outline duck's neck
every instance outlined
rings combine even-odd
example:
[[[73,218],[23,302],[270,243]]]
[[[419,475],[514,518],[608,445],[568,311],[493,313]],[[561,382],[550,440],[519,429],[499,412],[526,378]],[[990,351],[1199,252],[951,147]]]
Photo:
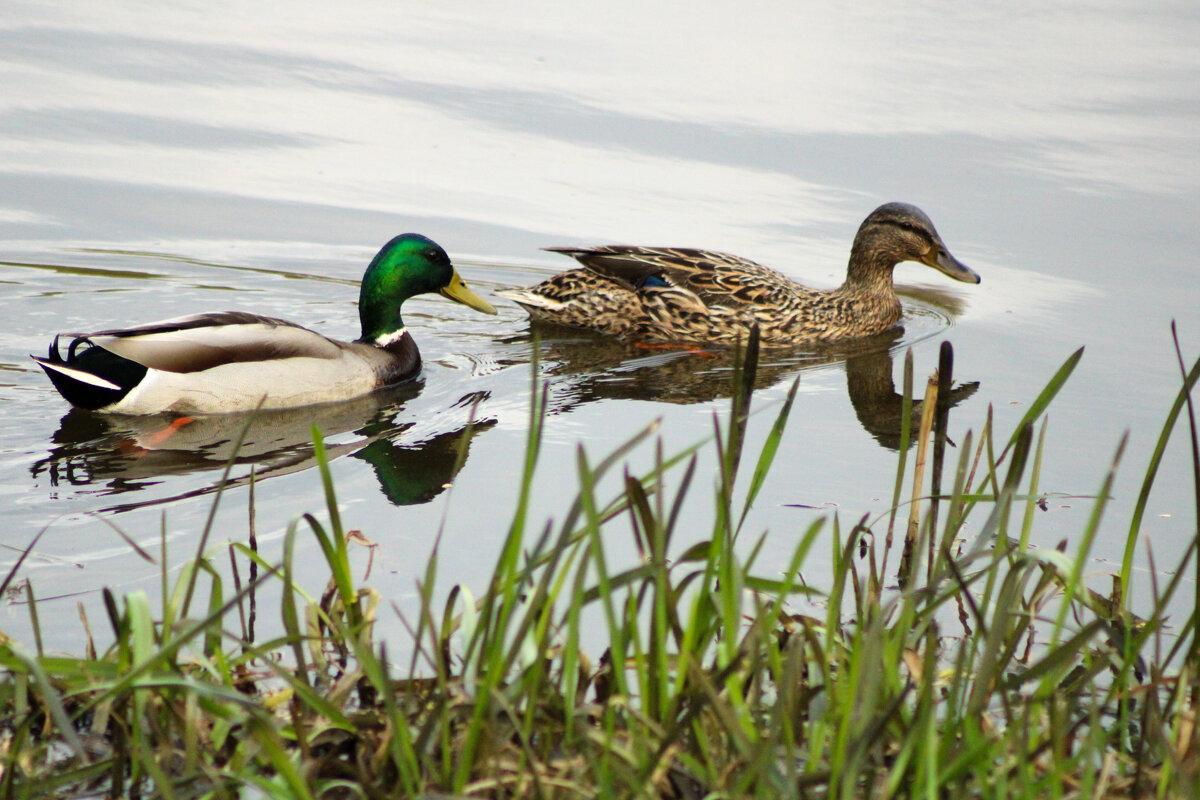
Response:
[[[405,327],[398,308],[393,302],[384,302],[364,297],[360,299],[360,316],[362,336],[357,341],[385,348],[404,336]]]
[[[395,330],[367,342],[381,349],[393,352],[399,352],[403,350],[407,347],[406,340],[412,340],[403,326]]]
[[[865,236],[860,232],[852,247],[846,278],[841,290],[849,293],[894,296],[893,279],[893,271],[896,263],[895,259],[874,246],[871,237]]]

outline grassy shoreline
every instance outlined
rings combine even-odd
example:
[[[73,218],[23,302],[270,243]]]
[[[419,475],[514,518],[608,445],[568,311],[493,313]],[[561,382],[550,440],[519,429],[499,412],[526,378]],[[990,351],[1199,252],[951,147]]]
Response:
[[[743,452],[758,349],[753,341],[736,376],[729,420],[713,433],[720,466],[711,491],[698,480],[692,451],[668,455],[647,428],[597,462],[578,449],[578,495],[557,526],[528,519],[546,399],[544,387],[534,386],[521,495],[490,582],[477,597],[460,584],[436,604],[437,550],[420,580],[421,611],[409,620],[413,658],[397,665],[372,637],[373,621],[388,610],[374,589],[354,585],[332,482],[316,438],[329,524],[306,515],[289,526],[280,563],[270,565],[245,543],[206,552],[207,528],[195,558],[170,585],[164,571],[161,619],[154,619],[145,593],[104,594],[114,645],[78,658],[48,656],[9,640],[0,645],[0,799],[12,797],[554,797],[1031,797],[1200,796],[1199,654],[1200,580],[1188,619],[1165,631],[1164,611],[1196,569],[1196,537],[1165,585],[1151,584],[1153,614],[1138,619],[1127,611],[1141,516],[1163,451],[1180,415],[1188,422],[1200,517],[1200,460],[1191,392],[1200,370],[1180,363],[1182,388],[1168,416],[1131,522],[1125,560],[1108,596],[1084,585],[1083,571],[1125,443],[1119,445],[1088,522],[1069,550],[1031,550],[1047,409],[1083,353],[1068,358],[1008,438],[994,433],[990,417],[959,443],[953,464],[946,443],[953,356],[947,344],[912,425],[912,354],[905,364],[905,408],[891,514],[845,527],[837,517],[810,525],[787,563],[759,563],[761,538],[745,546],[744,520],[771,468],[796,392],[794,384],[759,452]],[[245,635],[246,603],[263,581],[279,581],[284,636],[254,643]],[[319,597],[292,582],[294,546],[300,536],[316,536],[332,578]],[[712,502],[712,532],[683,549],[674,544],[680,507]],[[616,570],[607,561],[605,538],[632,534],[641,563]],[[622,472],[626,453],[654,445],[655,465],[645,476]],[[806,576],[806,559],[816,546],[832,549],[833,575]],[[621,475],[623,491],[601,498],[594,488],[603,475]],[[584,652],[580,639],[602,624],[603,653]],[[235,586],[226,586],[213,564],[233,558]],[[966,635],[945,636],[948,620],[956,620]],[[237,563],[254,566],[243,583]]]

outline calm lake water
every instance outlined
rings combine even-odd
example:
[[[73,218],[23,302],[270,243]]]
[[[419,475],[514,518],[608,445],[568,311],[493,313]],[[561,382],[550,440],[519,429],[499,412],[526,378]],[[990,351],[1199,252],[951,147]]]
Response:
[[[159,591],[159,568],[137,557],[111,529],[116,525],[157,557],[164,528],[171,567],[194,553],[237,421],[207,420],[160,447],[150,443],[163,421],[112,420],[69,410],[32,362],[56,332],[116,326],[205,310],[250,309],[353,339],[358,279],[370,257],[394,234],[415,229],[441,242],[479,293],[534,282],[570,264],[541,246],[617,242],[705,247],[752,257],[816,287],[840,284],[856,226],[880,202],[903,199],[926,210],[956,256],[983,275],[981,286],[958,285],[917,264],[897,268],[907,307],[902,330],[832,359],[769,354],[750,445],[760,442],[796,373],[801,389],[780,455],[747,528],[771,531],[760,565],[783,559],[816,516],[837,511],[845,525],[888,507],[897,457],[892,433],[903,349],[912,346],[919,382],[935,367],[940,340],[954,343],[959,394],[951,439],[982,426],[989,406],[1006,436],[1048,379],[1077,347],[1087,346],[1082,364],[1051,410],[1041,488],[1050,494],[1034,530],[1039,547],[1077,538],[1123,431],[1131,438],[1088,574],[1101,591],[1119,565],[1142,474],[1181,379],[1168,327],[1176,319],[1188,364],[1200,353],[1200,7],[1182,2],[952,7],[945,4],[797,4],[784,10],[718,1],[680,13],[665,4],[506,4],[503,14],[464,4],[365,3],[331,12],[325,4],[113,3],[69,9],[15,1],[0,22],[0,392],[0,490],[6,499],[0,570],[40,531],[46,531],[23,570],[38,598],[48,648],[80,652],[79,602],[100,630],[100,589]],[[325,430],[344,520],[376,543],[369,581],[401,609],[412,610],[415,582],[440,533],[440,582],[482,587],[515,502],[527,420],[533,346],[525,315],[505,300],[496,319],[427,295],[406,305],[406,319],[427,360],[420,382],[340,407],[267,417],[253,430],[233,477],[258,470],[256,531],[269,558],[296,515],[324,507],[306,430],[314,420]],[[577,445],[595,460],[655,420],[668,454],[703,440],[726,413],[726,362],[689,353],[646,351],[562,332],[542,343],[540,372],[552,399],[532,519],[561,516],[574,494]],[[1173,442],[1145,519],[1137,593],[1149,589],[1146,552],[1171,569],[1197,528],[1183,436]],[[213,544],[246,540],[248,492],[243,484],[225,494],[215,519]],[[708,535],[712,457],[706,450],[684,529],[693,541]],[[27,594],[20,590],[0,604],[0,630],[29,642]],[[325,580],[314,541],[302,538],[302,579],[315,592]],[[634,557],[628,536],[616,526],[613,553]],[[652,463],[652,446],[630,457],[634,470]],[[811,561],[808,581],[819,583],[825,549]],[[402,627],[388,611],[383,634],[402,638]],[[457,475],[455,453],[469,435],[468,457]]]

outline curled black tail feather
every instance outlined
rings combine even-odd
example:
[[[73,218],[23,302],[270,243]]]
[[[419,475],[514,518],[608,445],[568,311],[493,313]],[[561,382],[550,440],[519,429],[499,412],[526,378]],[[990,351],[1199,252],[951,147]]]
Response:
[[[46,358],[32,357],[46,373],[58,392],[74,406],[90,410],[102,409],[119,402],[142,381],[148,370],[146,366],[120,356],[94,344],[85,337],[75,337],[68,348],[67,358],[63,359],[59,346],[59,335],[56,335]],[[111,385],[106,386],[86,381],[88,374]],[[84,342],[89,346],[78,352],[78,345]]]

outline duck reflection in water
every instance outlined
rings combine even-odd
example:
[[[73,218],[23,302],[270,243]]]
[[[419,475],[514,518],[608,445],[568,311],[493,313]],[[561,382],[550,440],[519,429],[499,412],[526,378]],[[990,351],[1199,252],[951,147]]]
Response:
[[[370,463],[384,495],[395,505],[424,504],[442,492],[464,464],[472,437],[496,424],[494,420],[472,421],[476,406],[487,394],[469,394],[459,399],[444,416],[454,422],[431,431],[427,423],[396,420],[406,404],[420,393],[420,384],[408,383],[345,402],[304,408],[182,418],[113,416],[72,409],[62,419],[50,453],[30,468],[35,479],[45,473],[53,487],[66,486],[105,495],[143,490],[162,482],[165,476],[223,469],[232,456],[236,465],[254,464],[256,481],[305,470],[316,465],[310,427],[315,424],[323,433],[328,461],[347,455]],[[104,511],[121,511],[167,503],[216,491],[215,483],[178,494],[116,505]],[[249,482],[249,473],[229,479],[227,487]],[[235,455],[235,443],[245,430],[245,436]]]
[[[846,356],[847,388],[850,402],[861,425],[881,446],[894,451],[899,450],[903,418],[903,395],[896,392],[893,376],[893,349],[885,349]],[[920,395],[923,389],[923,383],[915,382],[914,391],[918,396],[913,398],[910,422],[911,429],[910,446],[915,442],[923,410],[924,402]],[[947,407],[954,408],[976,393],[979,381],[958,384],[951,389]]]
[[[680,404],[703,403],[730,396],[735,359],[732,349],[724,346],[648,348],[600,334],[534,321],[529,333],[504,340],[510,344],[530,345],[536,336],[545,375],[562,379],[551,386],[550,413],[563,413],[585,403],[605,399],[637,399]],[[893,377],[894,357],[905,331],[900,326],[882,333],[843,344],[804,349],[762,348],[754,386],[758,390],[773,386],[803,370],[844,362],[849,400],[862,427],[883,447],[897,451],[900,445],[904,398],[896,390]],[[949,402],[951,409],[974,394],[980,383],[971,381],[952,388]],[[914,398],[912,410],[913,431],[920,422],[922,401]]]

